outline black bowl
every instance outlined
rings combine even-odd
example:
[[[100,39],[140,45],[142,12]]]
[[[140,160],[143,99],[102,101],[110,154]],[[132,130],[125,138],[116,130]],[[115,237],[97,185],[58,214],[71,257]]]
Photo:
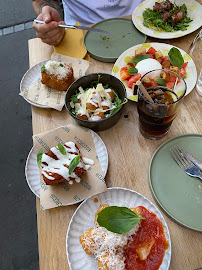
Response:
[[[84,89],[89,87],[91,83],[91,82],[99,80],[98,79],[98,75],[101,75],[100,81],[103,85],[107,85],[116,91],[118,95],[122,102],[123,102],[126,97],[126,92],[125,87],[121,81],[117,78],[109,74],[103,73],[93,73],[84,76],[78,79],[71,84],[66,93],[65,100],[65,106],[70,115],[74,118],[77,123],[83,126],[91,129],[95,131],[100,131],[105,130],[113,126],[120,119],[121,111],[123,107],[123,105],[118,109],[116,113],[109,117],[101,120],[97,121],[84,120],[77,117],[71,112],[70,99],[72,95],[76,92],[80,86]]]

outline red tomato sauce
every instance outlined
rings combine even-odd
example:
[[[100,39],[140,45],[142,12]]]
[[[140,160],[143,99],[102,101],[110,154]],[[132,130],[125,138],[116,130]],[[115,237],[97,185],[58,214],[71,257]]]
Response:
[[[164,231],[162,223],[155,214],[151,212],[142,206],[138,206],[142,213],[142,215],[146,219],[141,221],[141,225],[137,233],[134,235],[132,240],[129,240],[128,244],[125,248],[124,252],[125,260],[125,266],[126,270],[155,270],[159,269],[165,255],[165,251],[168,247],[168,243],[166,237],[165,239]],[[140,259],[138,250],[147,243],[152,243],[151,248],[149,254],[145,260]]]

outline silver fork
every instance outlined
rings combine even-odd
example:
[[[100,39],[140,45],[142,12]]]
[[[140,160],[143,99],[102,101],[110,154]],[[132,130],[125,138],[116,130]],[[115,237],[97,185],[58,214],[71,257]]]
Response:
[[[202,181],[202,176],[198,167],[197,167],[188,159],[187,159],[176,145],[173,145],[170,149],[172,155],[175,160],[181,169],[185,171],[187,174],[191,176],[200,178]]]

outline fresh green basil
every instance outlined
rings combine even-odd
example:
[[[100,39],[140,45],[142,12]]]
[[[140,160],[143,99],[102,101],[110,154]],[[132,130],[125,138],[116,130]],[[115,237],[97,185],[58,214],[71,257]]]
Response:
[[[46,69],[44,64],[41,68],[41,72],[45,72]]]
[[[37,162],[39,168],[41,166],[41,162],[43,153],[43,148],[40,148],[39,152],[38,150],[37,158]]]
[[[75,168],[76,168],[80,161],[80,155],[78,155],[72,159],[69,166],[69,175],[71,175]]]
[[[160,85],[165,86],[166,86],[166,83],[164,79],[160,78],[157,78],[153,80]]]
[[[146,219],[143,217],[139,216],[132,211],[128,208],[126,207],[110,206],[103,209],[103,210],[98,213],[97,221],[100,226],[104,227],[109,231],[113,232],[114,233],[121,234],[129,232],[138,222],[141,219]]]
[[[169,58],[170,61],[173,66],[177,66],[179,68],[184,64],[184,60],[180,52],[177,48],[173,47],[174,48],[171,48],[168,54]]]
[[[134,67],[132,67],[128,69],[127,72],[128,73],[131,75],[134,75],[138,73],[138,69]]]
[[[58,144],[58,148],[61,154],[66,155],[66,152],[65,148],[62,144]]]
[[[146,55],[136,55],[136,56],[132,58],[131,62],[133,63],[137,63],[143,60],[150,58],[152,55],[153,54],[148,54]]]
[[[62,67],[63,67],[63,64],[60,63],[59,65]]]

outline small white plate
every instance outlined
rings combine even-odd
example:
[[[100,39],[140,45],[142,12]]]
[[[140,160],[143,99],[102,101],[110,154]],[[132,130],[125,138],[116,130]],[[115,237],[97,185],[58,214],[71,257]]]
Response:
[[[129,59],[133,56],[134,56],[135,52],[136,49],[142,46],[148,49],[152,47],[158,51],[159,49],[165,57],[166,56],[167,56],[170,49],[175,46],[163,43],[144,43],[142,44],[136,45],[128,49],[119,56],[112,69],[112,75],[113,75],[119,79],[120,79],[120,69],[126,65]],[[181,53],[183,57],[185,62],[189,62],[186,68],[187,75],[186,76],[185,81],[187,85],[187,90],[186,95],[187,95],[192,91],[195,86],[197,79],[197,72],[196,67],[193,60],[192,59],[186,52],[181,49],[177,47],[176,46]],[[125,84],[127,94],[127,98],[134,101],[137,101],[137,95],[133,95],[132,91],[133,90],[127,87],[127,83],[128,82],[124,81],[124,86]]]
[[[186,4],[188,12],[188,15],[193,21],[189,23],[187,30],[183,31],[168,32],[162,31],[157,31],[153,29],[148,28],[143,25],[143,13],[146,8],[148,8],[153,9],[154,3],[155,5],[156,0],[146,0],[136,7],[132,15],[132,20],[137,29],[141,32],[149,36],[154,37],[160,39],[167,39],[178,38],[184,36],[193,32],[202,26],[202,8],[200,4],[197,1],[193,0],[186,1],[182,0],[175,0],[175,3],[178,5]]]
[[[95,195],[83,201],[79,206],[72,217],[67,232],[66,241],[66,245],[67,259],[69,264],[70,270],[98,270],[97,261],[94,256],[90,256],[86,254],[81,245],[79,241],[79,237],[86,231],[91,228],[95,227],[94,222],[95,214],[98,209],[100,204],[106,204],[120,206],[125,206],[131,208],[139,206],[143,206],[149,210],[156,214],[163,224],[165,235],[169,243],[169,247],[165,252],[164,258],[159,270],[168,270],[169,268],[171,257],[171,241],[169,231],[166,223],[162,215],[156,206],[150,201],[142,195],[132,190],[127,189],[118,187],[113,187],[115,188],[110,188],[105,192]],[[94,203],[94,198],[98,198],[98,203]]]
[[[39,169],[37,163],[37,156],[35,152],[33,147],[30,151],[26,161],[25,172],[25,174],[28,185],[34,194],[39,198],[40,198],[40,178]],[[108,153],[105,145],[101,138],[93,131],[91,130],[92,137],[94,142],[99,161],[102,169],[103,175],[105,177],[108,167]],[[78,204],[79,201],[74,202]]]
[[[49,60],[45,60],[41,62],[40,62],[28,70],[24,75],[20,83],[20,92],[29,87],[37,81],[37,80],[41,75],[41,67],[46,64],[46,62]],[[48,106],[44,105],[40,105],[29,100],[27,98],[23,96],[23,97],[26,101],[32,105],[37,106],[35,107],[46,108],[51,108]]]

